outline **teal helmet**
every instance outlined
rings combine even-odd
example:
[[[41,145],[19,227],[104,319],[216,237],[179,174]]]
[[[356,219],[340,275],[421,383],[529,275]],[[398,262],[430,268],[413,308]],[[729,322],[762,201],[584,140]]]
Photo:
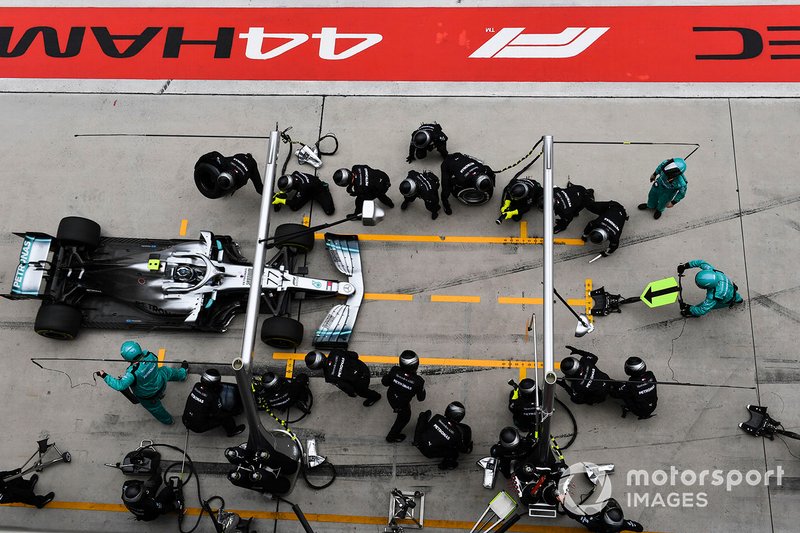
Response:
[[[142,355],[143,351],[141,347],[137,342],[133,341],[125,341],[121,346],[120,353],[123,358],[128,361],[134,361]]]
[[[701,270],[696,274],[695,279],[696,285],[699,287],[708,289],[713,288],[716,284],[716,275],[714,271],[708,270]]]

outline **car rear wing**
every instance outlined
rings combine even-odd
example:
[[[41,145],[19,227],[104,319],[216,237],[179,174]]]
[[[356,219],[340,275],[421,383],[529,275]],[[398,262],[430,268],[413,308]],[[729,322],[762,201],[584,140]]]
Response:
[[[353,330],[361,303],[364,296],[364,288],[358,237],[354,235],[341,235],[330,233],[325,233],[325,244],[337,269],[342,273],[348,276],[348,280],[356,289],[354,293],[349,296],[346,303],[334,306],[316,331],[312,342],[315,347],[328,349],[339,348],[346,348]]]
[[[42,233],[28,232],[30,233],[13,233],[23,239],[17,268],[13,278],[11,292],[0,296],[13,300],[41,298],[46,288],[46,276],[51,267],[49,260],[50,253],[57,241],[52,236]]]

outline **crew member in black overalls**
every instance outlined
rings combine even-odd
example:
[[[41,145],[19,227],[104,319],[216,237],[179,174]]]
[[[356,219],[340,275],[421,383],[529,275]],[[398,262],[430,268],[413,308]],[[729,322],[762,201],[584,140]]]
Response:
[[[237,426],[233,414],[224,408],[221,395],[222,391],[221,375],[217,369],[209,369],[202,373],[199,383],[195,384],[186,402],[182,419],[185,426],[192,431],[202,433],[220,426],[224,428],[228,437],[236,436],[245,430],[246,426],[242,424]]]
[[[605,400],[610,388],[610,379],[608,375],[597,368],[596,364],[598,360],[597,356],[589,352],[577,349],[571,346],[565,346],[570,349],[572,355],[577,354],[581,356],[580,361],[573,357],[565,357],[561,363],[561,370],[567,379],[561,378],[556,382],[565,389],[574,403],[579,404],[592,404],[599,403]]]
[[[0,471],[0,504],[21,503],[34,506],[40,509],[44,507],[54,499],[54,492],[50,492],[45,495],[36,495],[34,490],[39,478],[38,474],[34,474],[26,481],[22,476],[16,477],[21,472],[20,468],[9,471]],[[15,479],[5,479],[13,477]]]
[[[596,533],[615,533],[626,531],[640,532],[644,531],[643,527],[640,523],[630,520],[625,519],[621,508],[615,499],[610,498],[602,510],[592,515],[579,515],[572,512],[564,506],[563,513],[586,527],[588,531]]]
[[[399,188],[400,192],[404,196],[404,200],[401,205],[401,210],[406,210],[409,205],[417,198],[423,199],[426,209],[431,213],[431,217],[434,221],[438,216],[440,208],[439,197],[439,178],[431,172],[427,171],[420,172],[411,170],[404,180],[400,183]]]
[[[359,396],[365,399],[362,405],[371,406],[381,399],[381,394],[369,388],[370,382],[370,372],[366,364],[360,361],[356,352],[342,349],[333,349],[327,356],[319,351],[310,351],[305,358],[305,362],[309,369],[316,370],[322,369],[326,383],[331,383],[351,397]]]
[[[125,506],[139,521],[152,521],[165,514],[175,511],[183,513],[183,505],[181,491],[177,484],[181,482],[176,476],[175,481],[165,486],[158,492],[161,482],[161,475],[155,474],[146,481],[136,479],[128,480],[123,484],[122,499]]]
[[[446,145],[448,139],[439,124],[434,123],[432,124],[423,124],[411,134],[411,139],[408,156],[406,159],[407,163],[411,163],[416,159],[424,159],[427,155],[427,153],[436,149],[441,154],[443,158],[448,155]]]
[[[471,427],[461,422],[465,415],[465,407],[459,402],[452,402],[447,406],[444,416],[438,414],[431,417],[431,410],[426,411],[420,414],[416,425],[413,445],[417,447],[426,458],[442,458],[439,469],[446,470],[455,469],[458,465],[457,459],[460,453],[471,453],[473,448]]]
[[[315,200],[323,210],[326,215],[333,215],[335,210],[333,201],[328,184],[315,175],[296,171],[290,174],[282,176],[276,181],[279,192],[274,195],[272,203],[275,211],[279,211],[280,207],[285,204],[293,211],[298,211],[311,200]]]
[[[535,180],[531,178],[525,177],[523,178],[513,178],[504,189],[502,194],[501,201],[500,217],[496,218],[496,223],[500,224],[505,220],[511,219],[515,221],[520,221],[523,215],[535,207],[540,209],[542,206],[544,191],[541,185]]]
[[[385,205],[390,208],[394,207],[394,203],[387,195],[391,185],[389,177],[385,172],[370,167],[366,165],[355,165],[350,169],[343,168],[335,171],[333,179],[336,184],[342,187],[346,187],[347,192],[355,198],[355,209],[354,214],[361,214],[364,200],[379,200]]]
[[[574,218],[578,216],[583,208],[594,201],[594,190],[568,182],[566,188],[554,187],[553,192],[553,201],[554,213],[557,218],[554,228],[554,235],[566,229]]]
[[[387,442],[401,442],[407,437],[402,432],[411,418],[411,412],[410,403],[415,396],[420,402],[425,400],[426,392],[424,388],[425,380],[417,374],[419,359],[416,353],[410,350],[405,350],[400,354],[399,365],[393,366],[386,375],[382,376],[382,384],[388,387],[387,394],[387,400],[397,415],[395,421],[386,437]]]
[[[586,205],[586,209],[600,216],[587,224],[581,237],[584,242],[588,239],[594,244],[599,244],[608,241],[610,246],[601,254],[604,256],[611,254],[618,248],[621,235],[625,222],[628,218],[625,208],[616,201],[608,201],[606,202],[592,202]]]
[[[514,425],[520,429],[527,432],[533,431],[536,425],[537,419],[537,393],[538,395],[538,404],[542,406],[542,392],[536,388],[534,379],[526,378],[520,381],[519,386],[515,387],[509,395],[508,409],[512,412]]]
[[[498,468],[503,475],[509,480],[514,467],[518,461],[524,461],[531,453],[535,444],[535,440],[530,436],[521,436],[516,428],[510,426],[503,429],[500,433],[499,442],[490,448],[490,456],[498,459]]]
[[[495,183],[495,172],[487,165],[473,157],[456,152],[447,156],[441,164],[441,193],[442,205],[446,214],[451,216],[452,210],[449,200],[451,194],[464,203],[470,205],[480,205],[487,202],[491,198]]]
[[[290,379],[277,375],[272,372],[268,372],[261,376],[253,376],[253,388],[256,401],[261,409],[279,410],[284,411],[296,406],[304,413],[309,414],[312,399],[308,375],[304,373],[299,373]]]
[[[195,183],[201,193],[208,198],[216,199],[234,192],[245,185],[248,181],[252,181],[258,194],[263,194],[263,186],[259,172],[257,163],[251,154],[239,153],[227,158],[218,152],[214,151],[201,156],[196,163],[194,169],[194,177]]]
[[[624,366],[625,372],[630,377],[628,381],[611,388],[609,392],[611,396],[623,400],[622,415],[623,419],[629,411],[641,419],[650,418],[657,406],[657,381],[655,375],[647,369],[645,362],[639,357],[632,356],[627,359]]]

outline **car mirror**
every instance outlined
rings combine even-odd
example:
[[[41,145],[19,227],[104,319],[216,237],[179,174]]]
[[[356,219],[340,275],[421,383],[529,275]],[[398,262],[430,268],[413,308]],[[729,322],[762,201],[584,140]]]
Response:
[[[582,337],[587,334],[592,332],[594,329],[594,325],[589,321],[588,317],[584,314],[579,314],[579,321],[576,327],[575,334],[576,337]]]
[[[382,221],[385,215],[385,211],[381,207],[377,206],[374,200],[367,200],[363,203],[361,219],[364,226],[376,226],[381,221]]]

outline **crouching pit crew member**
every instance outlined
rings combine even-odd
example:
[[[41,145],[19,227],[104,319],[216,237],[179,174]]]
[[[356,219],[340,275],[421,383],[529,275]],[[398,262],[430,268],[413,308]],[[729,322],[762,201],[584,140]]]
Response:
[[[301,372],[289,379],[271,372],[267,372],[262,376],[253,376],[253,386],[256,402],[260,408],[284,411],[296,406],[305,414],[309,414],[313,400],[309,385],[309,378],[307,374]]]
[[[368,407],[380,400],[381,394],[369,388],[370,382],[370,371],[366,364],[360,361],[356,352],[342,349],[332,349],[327,356],[319,351],[310,351],[305,358],[305,362],[310,370],[323,370],[325,381],[331,383],[351,397],[360,397],[365,398],[363,405]]]
[[[561,369],[566,378],[557,379],[557,384],[564,388],[574,403],[579,404],[596,404],[605,400],[610,386],[610,379],[608,375],[597,368],[596,364],[598,360],[597,356],[589,352],[577,349],[571,346],[565,346],[571,350],[571,355],[580,355],[580,361],[573,357],[565,357],[561,363]]]
[[[407,163],[411,163],[416,159],[424,159],[428,153],[435,149],[444,157],[448,156],[446,144],[448,139],[441,126],[436,123],[427,123],[422,125],[411,134],[411,141],[409,147],[408,157],[406,159]]]
[[[543,200],[544,192],[542,187],[535,179],[527,178],[513,178],[504,189],[502,194],[501,201],[500,217],[496,218],[496,223],[500,224],[505,220],[511,219],[515,221],[520,221],[523,215],[533,208],[541,208]]]
[[[330,192],[328,184],[315,175],[296,171],[290,174],[282,176],[276,181],[279,192],[275,193],[272,203],[275,211],[279,211],[280,207],[285,204],[293,211],[298,211],[310,201],[315,200],[323,210],[326,215],[333,215],[335,211],[333,199]]]
[[[426,458],[442,458],[439,469],[448,470],[458,467],[458,453],[471,453],[473,448],[471,427],[461,422],[465,415],[465,407],[459,402],[452,402],[447,407],[444,415],[437,414],[432,417],[430,410],[424,412],[419,415],[412,444],[418,448]]]
[[[438,216],[440,208],[439,197],[439,188],[440,184],[439,179],[436,175],[428,171],[419,172],[411,170],[404,180],[400,183],[399,188],[400,192],[404,196],[404,200],[401,205],[401,210],[406,210],[411,203],[417,198],[423,199],[426,209],[431,213],[431,217],[434,221]]]
[[[501,430],[498,443],[492,446],[490,452],[490,456],[498,459],[498,467],[501,473],[508,479],[510,478],[515,466],[517,462],[523,462],[532,452],[535,442],[533,438],[529,436],[521,436],[516,428],[510,426]]]
[[[222,383],[219,371],[215,369],[207,369],[201,376],[200,380],[193,388],[186,402],[182,420],[187,429],[197,433],[202,433],[221,426],[225,430],[228,437],[236,436],[245,430],[246,426],[242,424],[237,426],[232,412],[224,408],[222,398]]]
[[[513,381],[508,382],[514,388],[509,395],[508,408],[511,412],[513,416],[513,422],[515,426],[524,431],[529,432],[534,430],[537,422],[537,394],[538,396],[538,405],[542,405],[542,396],[541,390],[537,390],[534,380],[529,378],[522,379],[517,387]]]
[[[394,203],[387,195],[391,185],[389,177],[385,172],[372,168],[366,165],[356,165],[349,169],[344,168],[336,170],[333,176],[333,181],[338,185],[346,188],[347,193],[355,199],[355,210],[353,214],[361,214],[364,200],[379,200],[385,205],[390,208],[394,207]]]
[[[448,154],[441,166],[441,196],[443,209],[447,215],[452,215],[452,209],[449,200],[451,194],[464,204],[471,205],[481,205],[487,202],[491,198],[495,184],[495,174],[491,168],[478,159],[459,153]]]
[[[168,484],[158,491],[161,484],[161,475],[154,475],[146,481],[136,479],[128,480],[123,484],[122,499],[126,508],[140,521],[153,521],[162,515],[174,512],[183,513],[184,507],[182,499],[182,491],[179,486],[180,480],[177,476],[172,478]]]
[[[602,510],[594,514],[588,515],[579,515],[572,512],[565,505],[563,512],[565,514],[587,528],[588,531],[596,533],[615,533],[624,531],[643,532],[643,527],[640,523],[630,520],[625,519],[621,508],[615,499],[610,498]],[[563,495],[558,498],[563,502]]]
[[[36,495],[34,490],[39,478],[38,474],[34,474],[27,480],[20,476],[21,470],[20,468],[8,471],[0,471],[0,504],[20,503],[34,506],[40,509],[44,507],[54,499],[54,492],[50,492],[45,495]]]
[[[609,393],[612,397],[623,400],[622,415],[623,419],[629,411],[641,419],[650,418],[657,407],[657,381],[653,373],[647,370],[647,366],[641,358],[633,356],[627,359],[624,366],[625,373],[630,377],[627,382],[611,387]]]
[[[628,218],[625,208],[617,202],[613,201],[605,202],[594,202],[587,205],[586,209],[599,216],[587,224],[581,237],[584,242],[588,239],[594,244],[600,244],[607,241],[609,245],[607,249],[601,253],[604,257],[613,253],[618,248],[621,235],[625,222]]]
[[[568,182],[566,188],[554,187],[553,194],[553,200],[554,214],[557,218],[554,228],[554,234],[559,233],[567,228],[573,219],[578,216],[583,209],[590,203],[594,202],[594,189],[586,189],[586,187]]]

